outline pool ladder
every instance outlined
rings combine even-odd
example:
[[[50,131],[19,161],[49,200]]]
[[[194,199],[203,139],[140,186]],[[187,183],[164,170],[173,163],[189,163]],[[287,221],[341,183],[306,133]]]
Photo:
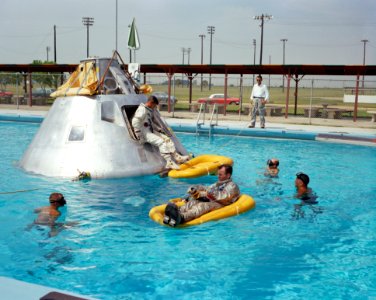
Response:
[[[208,133],[209,137],[211,137],[213,133],[214,126],[218,126],[218,106],[217,104],[213,104],[213,108],[211,114],[208,126],[207,128],[203,127],[204,126],[206,121],[205,120],[207,108],[207,103],[201,103],[196,122],[196,135],[198,135],[201,133]]]

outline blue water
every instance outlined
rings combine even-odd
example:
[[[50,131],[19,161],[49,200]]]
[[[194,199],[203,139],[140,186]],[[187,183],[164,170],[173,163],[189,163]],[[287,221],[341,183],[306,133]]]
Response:
[[[211,176],[190,180],[163,178],[157,176],[80,182],[29,175],[18,168],[17,163],[39,126],[31,124],[0,123],[0,275],[66,290],[102,299],[161,299],[165,297],[177,299],[363,299],[376,296],[376,220],[375,215],[376,201],[376,148],[359,146],[302,141],[261,139],[217,136],[212,139],[185,134],[178,135],[187,149],[195,154],[216,153],[234,158],[234,180],[239,184],[241,191],[254,197],[257,204],[256,209],[239,216],[185,229],[172,229],[158,225],[149,219],[148,212],[154,206],[174,197],[183,195],[190,184],[200,183],[211,184],[217,177]],[[47,204],[48,195],[55,190],[64,193],[68,203],[65,213],[65,222],[73,225],[52,237],[49,229],[44,227],[29,227],[35,217],[33,209]],[[303,214],[294,214],[294,178],[298,171],[307,172],[311,178],[310,185],[319,196],[316,212],[306,206]],[[262,176],[266,160],[272,157],[280,158],[280,177],[270,181]]]

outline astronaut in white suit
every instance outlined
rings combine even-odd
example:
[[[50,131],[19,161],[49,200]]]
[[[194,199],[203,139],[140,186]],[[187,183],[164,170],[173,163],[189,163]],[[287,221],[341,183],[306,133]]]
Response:
[[[191,158],[188,156],[183,156],[176,152],[175,146],[173,142],[167,135],[163,134],[158,126],[153,121],[153,110],[157,107],[158,103],[158,99],[154,96],[150,96],[145,104],[141,103],[136,111],[134,116],[132,119],[132,125],[134,129],[135,134],[139,140],[140,143],[143,144],[147,142],[159,148],[159,151],[162,157],[166,160],[166,164],[165,168],[170,169],[179,169],[178,163],[180,164],[186,162]]]

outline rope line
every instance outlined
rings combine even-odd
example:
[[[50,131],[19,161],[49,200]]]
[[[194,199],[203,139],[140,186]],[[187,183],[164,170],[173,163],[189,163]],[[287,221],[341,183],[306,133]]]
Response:
[[[5,192],[0,192],[0,194],[13,194],[17,193],[28,192],[38,190],[40,189],[38,188],[34,189],[22,190],[13,191]]]

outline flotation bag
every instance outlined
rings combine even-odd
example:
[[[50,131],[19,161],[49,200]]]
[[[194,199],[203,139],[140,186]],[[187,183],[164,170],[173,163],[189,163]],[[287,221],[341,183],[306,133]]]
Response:
[[[177,227],[185,227],[189,226],[198,225],[209,221],[213,221],[222,219],[238,215],[247,211],[255,207],[255,201],[251,196],[243,194],[239,198],[238,200],[231,204],[205,214],[195,219],[183,224],[182,224]],[[152,208],[149,213],[149,217],[156,222],[162,225],[166,225],[163,222],[164,214],[167,204],[163,204]],[[170,202],[173,202],[179,206],[186,204],[181,198],[170,199]]]
[[[233,165],[233,161],[231,158],[224,156],[205,154],[206,155],[201,155],[194,158],[185,163],[181,164],[179,170],[173,170],[169,171],[168,176],[174,178],[191,178],[203,176],[208,175],[215,173],[218,169],[218,167],[224,164]]]

